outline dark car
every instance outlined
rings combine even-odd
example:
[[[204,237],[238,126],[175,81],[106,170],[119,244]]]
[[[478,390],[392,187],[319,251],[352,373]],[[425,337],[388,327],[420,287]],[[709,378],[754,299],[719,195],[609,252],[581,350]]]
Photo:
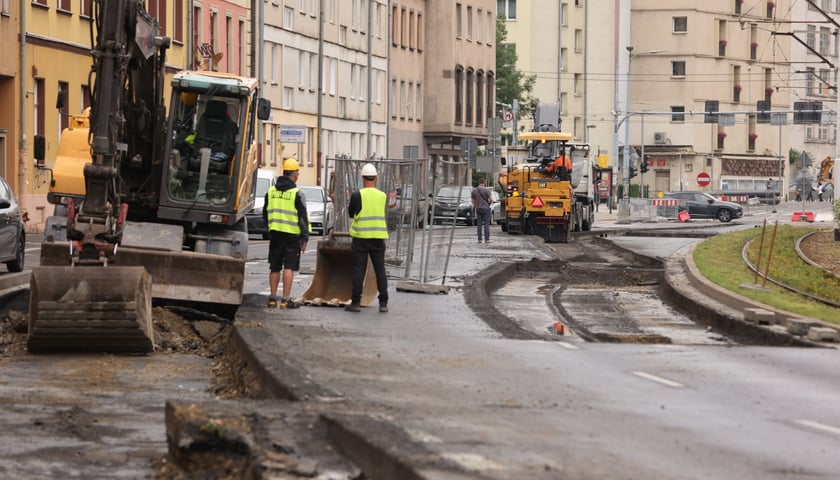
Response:
[[[416,209],[414,213],[415,223],[418,228],[422,228],[425,222],[427,209],[428,209],[426,199],[421,191],[415,202],[414,195],[415,187],[409,183],[396,188],[396,202],[393,208],[388,209],[387,219],[389,228],[395,229],[400,223],[405,224],[410,224],[412,217],[412,206],[416,204]]]
[[[20,272],[24,269],[25,247],[25,231],[22,213],[19,205],[9,185],[4,178],[0,177],[0,262],[5,263],[9,272]]]
[[[434,198],[434,204],[431,209],[430,214],[431,224],[448,223],[454,219],[456,223],[461,222],[471,225],[475,225],[475,215],[471,201],[471,195],[473,187],[469,186],[447,185],[440,187]]]
[[[688,191],[672,192],[664,194],[664,199],[674,199],[678,200],[678,206],[679,210],[687,210],[690,218],[703,219],[701,218],[713,219],[717,219],[722,222],[728,222],[733,219],[741,218],[743,215],[743,209],[739,204],[720,200],[704,192]]]

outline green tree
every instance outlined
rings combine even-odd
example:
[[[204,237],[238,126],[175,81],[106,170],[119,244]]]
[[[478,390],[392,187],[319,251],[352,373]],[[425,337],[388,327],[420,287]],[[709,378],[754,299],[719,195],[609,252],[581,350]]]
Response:
[[[532,95],[534,84],[536,79],[536,75],[526,75],[516,68],[517,56],[515,44],[506,43],[507,35],[507,30],[504,16],[498,16],[496,23],[496,101],[512,105],[515,98],[519,103],[519,119],[531,114],[531,104],[536,102]]]

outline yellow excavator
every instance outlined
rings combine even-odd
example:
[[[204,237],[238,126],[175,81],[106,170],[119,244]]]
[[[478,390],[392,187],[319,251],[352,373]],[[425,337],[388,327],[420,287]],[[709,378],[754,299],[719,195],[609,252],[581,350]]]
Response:
[[[817,182],[820,183],[824,183],[833,179],[833,169],[835,162],[830,156],[826,156],[823,160],[820,165],[820,169],[818,173]]]
[[[269,118],[270,102],[259,97],[256,79],[209,71],[183,71],[174,75],[167,89],[164,73],[170,38],[161,36],[159,23],[146,12],[143,0],[94,0],[92,30],[91,107],[82,115],[72,117],[71,127],[63,132],[52,174],[48,199],[56,208],[47,221],[39,268],[33,269],[30,287],[30,320],[27,346],[31,352],[78,351],[145,353],[154,351],[151,298],[210,304],[215,310],[232,314],[241,303],[248,244],[246,213],[253,207],[257,167],[255,135],[258,121]],[[168,114],[164,91],[170,90]]]

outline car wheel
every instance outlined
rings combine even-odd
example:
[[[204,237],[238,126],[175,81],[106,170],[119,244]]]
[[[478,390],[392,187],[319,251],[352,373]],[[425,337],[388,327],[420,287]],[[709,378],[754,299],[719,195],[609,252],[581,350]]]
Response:
[[[723,209],[719,210],[717,214],[717,219],[721,222],[725,223],[730,221],[733,217],[733,215],[731,211],[727,209]]]
[[[7,268],[10,272],[16,273],[22,271],[24,267],[25,255],[25,236],[22,232],[18,240],[18,244],[16,250],[15,259],[8,262],[6,262]]]

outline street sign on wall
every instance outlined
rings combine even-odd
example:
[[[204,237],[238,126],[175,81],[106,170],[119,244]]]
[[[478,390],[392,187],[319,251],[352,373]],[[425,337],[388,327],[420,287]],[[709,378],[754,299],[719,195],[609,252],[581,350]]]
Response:
[[[280,130],[280,136],[279,141],[282,143],[305,143],[306,131],[306,127],[301,125],[281,125]]]
[[[704,187],[710,184],[711,178],[709,174],[705,172],[700,172],[697,176],[697,182],[699,186],[703,186]]]

